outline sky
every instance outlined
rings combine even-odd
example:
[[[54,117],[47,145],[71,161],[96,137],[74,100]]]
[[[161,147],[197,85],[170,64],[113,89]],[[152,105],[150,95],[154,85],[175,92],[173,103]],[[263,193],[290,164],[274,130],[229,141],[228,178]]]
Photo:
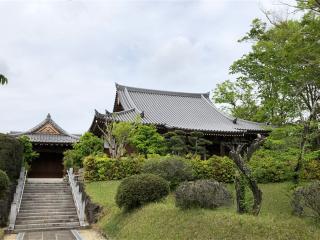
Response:
[[[229,0],[151,1],[94,1],[90,0],[82,1],[69,0],[59,1],[9,1],[0,0],[0,72],[8,78],[9,84],[0,87],[0,132],[25,131],[33,127],[44,119],[48,112],[62,128],[71,133],[82,133],[88,130],[93,119],[95,109],[103,113],[105,109],[112,111],[115,95],[115,83],[136,87],[187,92],[211,92],[217,84],[234,77],[229,74],[229,68],[232,63],[250,50],[252,44],[236,42],[250,29],[251,22],[255,17],[265,19],[261,9],[287,11],[287,7],[279,5],[279,0]]]

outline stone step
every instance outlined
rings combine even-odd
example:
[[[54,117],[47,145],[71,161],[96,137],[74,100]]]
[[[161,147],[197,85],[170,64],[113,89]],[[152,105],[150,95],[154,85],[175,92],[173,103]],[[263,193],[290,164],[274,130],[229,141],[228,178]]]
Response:
[[[74,204],[73,201],[73,199],[59,199],[55,200],[49,199],[44,199],[40,200],[27,200],[22,202],[21,206],[24,205],[34,205],[38,206],[52,204],[59,204],[64,205],[62,204],[70,203]]]
[[[48,198],[22,198],[22,202],[25,203],[40,203],[38,204],[52,202],[54,203],[55,202],[61,203],[59,202],[73,202],[73,200],[72,196],[64,196],[66,197],[54,198],[46,197]]]
[[[33,188],[42,189],[51,188],[53,189],[57,188],[58,189],[63,188],[61,189],[65,188],[69,188],[70,187],[66,185],[64,186],[31,186],[25,185],[25,188],[28,189],[35,189]]]
[[[31,184],[27,184],[26,183],[25,188],[62,188],[69,187],[69,185],[65,184],[59,184],[61,185],[53,184],[41,185]]]
[[[45,184],[36,184],[32,183],[32,184],[29,183],[28,185],[28,183],[24,186],[27,187],[68,187],[69,185],[65,183],[60,183],[58,184],[59,183],[49,184],[51,183]]]
[[[72,196],[72,192],[70,191],[64,192],[58,191],[56,192],[33,192],[35,193],[29,192],[25,192],[23,193],[23,197],[32,197],[36,198],[47,197],[57,197],[57,198],[65,196]]]
[[[63,215],[73,214],[77,214],[75,207],[74,209],[70,208],[71,209],[59,210],[61,209],[57,210],[54,209],[50,210],[46,209],[37,211],[29,210],[20,210],[18,216],[18,217],[39,216],[37,217],[46,216]]]
[[[74,209],[75,207],[76,206],[72,203],[68,203],[64,204],[58,205],[53,204],[41,205],[36,206],[34,205],[22,205],[20,208],[21,211],[26,210],[31,210],[35,211],[40,210],[60,210],[62,211],[70,209]]]
[[[17,225],[25,224],[26,225],[35,224],[39,224],[56,223],[62,223],[77,222],[78,220],[77,216],[73,216],[71,217],[54,218],[50,219],[17,219],[16,224]]]
[[[25,232],[30,231],[51,230],[66,229],[79,228],[80,226],[79,222],[74,221],[76,222],[60,223],[56,223],[38,224],[20,224],[15,226],[15,232]]]
[[[70,212],[72,213],[63,214],[65,213],[55,214],[30,214],[20,215],[17,217],[17,221],[20,220],[34,220],[51,219],[57,219],[68,218],[72,218],[76,217],[77,219],[77,213],[75,212]]]
[[[73,201],[73,198],[71,194],[70,195],[52,196],[33,197],[31,196],[23,196],[22,201],[32,201],[34,202],[39,201],[39,202],[48,200],[55,201],[66,200]]]
[[[67,193],[72,191],[69,189],[56,190],[55,188],[55,190],[51,189],[43,190],[35,189],[33,190],[24,190],[23,193],[27,193],[31,194],[38,193],[44,193],[42,194],[49,193],[55,194],[60,193]]]
[[[38,212],[43,211],[41,212],[48,210],[59,211],[63,211],[71,209],[75,209],[75,206],[72,204],[68,204],[70,205],[59,206],[55,205],[49,206],[36,206],[32,207],[28,206],[22,206],[20,210],[21,211],[29,211]]]

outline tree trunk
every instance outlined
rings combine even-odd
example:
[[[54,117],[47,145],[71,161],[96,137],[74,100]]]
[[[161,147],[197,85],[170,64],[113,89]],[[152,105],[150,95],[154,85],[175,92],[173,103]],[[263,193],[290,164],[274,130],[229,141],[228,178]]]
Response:
[[[254,203],[252,207],[252,214],[254,215],[258,215],[260,213],[262,200],[262,192],[259,188],[256,180],[250,178],[249,180],[248,178],[249,186],[253,194],[254,199]]]
[[[230,152],[230,158],[233,160],[237,167],[239,172],[245,179],[247,181],[254,198],[254,203],[252,207],[252,214],[257,216],[260,212],[262,200],[262,192],[259,188],[257,182],[253,176],[252,177],[251,171],[247,164],[250,160],[254,152],[263,144],[264,140],[265,139],[261,136],[259,134],[257,139],[255,139],[244,151],[244,147],[248,144],[243,143],[235,144],[229,144]],[[241,180],[236,174],[235,182],[237,202],[237,207],[239,214],[241,209],[242,212],[245,198],[244,198],[241,187],[245,186],[244,184],[244,180]]]
[[[242,177],[238,171],[237,174],[235,176],[235,186],[236,196],[237,212],[241,214],[245,213],[247,212],[247,208],[245,202],[245,185]]]

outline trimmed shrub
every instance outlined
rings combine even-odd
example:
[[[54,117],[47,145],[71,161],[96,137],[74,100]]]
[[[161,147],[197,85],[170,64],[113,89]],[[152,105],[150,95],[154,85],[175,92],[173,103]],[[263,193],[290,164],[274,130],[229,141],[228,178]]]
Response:
[[[129,176],[141,173],[142,166],[144,161],[144,159],[140,157],[125,157],[118,159],[109,158],[107,155],[98,155],[96,156],[89,156],[84,159],[84,176],[85,180],[92,181],[118,180]]]
[[[299,187],[294,191],[292,201],[293,213],[300,216],[310,216],[314,217],[319,220],[320,220],[320,181],[315,181],[308,185],[303,187]]]
[[[235,167],[233,161],[229,158],[225,156],[226,157],[215,156],[215,155],[208,159],[209,160],[193,159],[191,161],[191,165],[193,170],[193,174],[195,179],[214,179],[220,182],[228,183],[233,182],[234,178],[235,171]]]
[[[115,199],[116,199],[116,204],[121,208],[127,211],[137,208],[151,202],[158,201],[165,197],[169,194],[169,186],[168,182],[164,179],[156,175],[150,174],[142,174],[138,175],[135,175],[125,178],[120,184],[117,191]]]
[[[10,182],[8,177],[6,173],[4,171],[0,170],[0,199],[2,199],[5,195],[9,187]]]
[[[192,170],[191,166],[182,158],[174,156],[166,156],[168,157],[163,157],[159,159],[151,159],[147,160],[143,166],[142,171],[144,173],[148,173],[157,175],[164,178],[165,179],[170,182],[170,189],[175,189],[181,182],[191,180],[193,179]]]
[[[15,138],[8,135],[2,134],[0,134],[0,169],[6,172],[6,173],[11,181],[15,181],[19,176],[23,160],[23,146],[18,139],[15,139]]]
[[[175,194],[175,198],[176,206],[182,209],[195,208],[202,208],[213,209],[225,205],[230,205],[232,202],[232,196],[230,192],[226,189],[224,185],[214,180],[198,180],[193,182],[186,182],[181,184],[176,190]]]

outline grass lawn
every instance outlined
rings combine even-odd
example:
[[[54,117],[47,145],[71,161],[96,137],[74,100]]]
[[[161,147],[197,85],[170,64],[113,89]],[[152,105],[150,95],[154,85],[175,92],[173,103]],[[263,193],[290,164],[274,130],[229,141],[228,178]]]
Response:
[[[263,191],[263,203],[260,216],[256,217],[247,215],[239,215],[235,213],[235,207],[222,208],[215,210],[191,209],[193,210],[182,211],[175,207],[172,194],[162,202],[150,204],[131,213],[123,213],[116,205],[114,199],[119,181],[109,181],[107,182],[98,182],[88,183],[86,186],[87,193],[92,197],[93,201],[98,203],[103,206],[105,210],[104,215],[99,221],[98,226],[112,239],[148,240],[173,239],[220,239],[238,239],[236,240],[249,239],[255,240],[264,239],[281,239],[300,240],[305,239],[320,240],[320,226],[309,219],[302,219],[291,215],[291,210],[288,191],[289,193],[290,183],[264,184],[260,185]],[[232,190],[232,185],[228,187]]]
[[[0,240],[2,240],[4,237],[4,230],[0,228]]]

